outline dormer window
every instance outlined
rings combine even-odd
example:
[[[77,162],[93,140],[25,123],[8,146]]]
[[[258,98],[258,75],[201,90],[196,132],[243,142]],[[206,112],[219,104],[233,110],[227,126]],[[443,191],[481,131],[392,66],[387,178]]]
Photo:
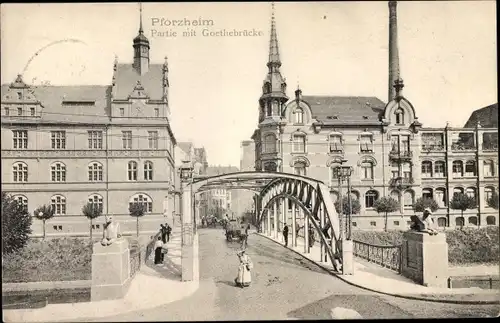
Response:
[[[17,95],[19,100],[22,99],[22,93],[21,92],[17,92]]]
[[[363,152],[373,152],[373,138],[371,134],[364,134],[360,136],[360,151]]]
[[[404,124],[404,113],[402,109],[400,108],[398,108],[395,113],[396,119],[396,124]]]
[[[331,153],[336,152],[342,152],[342,138],[340,134],[331,134],[329,137],[329,150]]]
[[[295,115],[295,123],[298,124],[303,124],[303,117],[304,113],[302,109],[300,108],[298,108],[294,111]]]

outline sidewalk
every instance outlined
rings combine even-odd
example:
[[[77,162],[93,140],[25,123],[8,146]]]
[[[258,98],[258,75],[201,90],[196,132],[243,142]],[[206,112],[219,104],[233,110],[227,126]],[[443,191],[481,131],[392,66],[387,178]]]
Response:
[[[199,287],[199,282],[181,282],[180,270],[181,234],[180,227],[175,227],[168,243],[169,251],[165,258],[164,265],[155,266],[151,257],[146,261],[146,265],[142,265],[140,270],[133,279],[127,293],[123,299],[106,301],[64,304],[49,304],[43,308],[37,309],[3,310],[3,317],[5,322],[43,322],[66,321],[85,318],[100,318],[135,311],[153,308],[179,300],[192,295]]]
[[[290,238],[288,248],[298,253],[339,278],[352,285],[376,292],[394,296],[415,299],[459,303],[496,303],[500,302],[499,290],[486,290],[479,288],[465,288],[451,289],[445,288],[427,287],[417,284],[411,280],[400,275],[398,273],[370,262],[354,257],[354,275],[342,275],[334,270],[329,260],[327,262],[321,261],[320,247],[320,243],[316,241],[309,254],[304,254],[304,242],[303,238],[297,238],[297,247],[290,247],[292,238]],[[278,243],[283,244],[281,235],[277,240],[262,233],[257,233],[263,236]]]

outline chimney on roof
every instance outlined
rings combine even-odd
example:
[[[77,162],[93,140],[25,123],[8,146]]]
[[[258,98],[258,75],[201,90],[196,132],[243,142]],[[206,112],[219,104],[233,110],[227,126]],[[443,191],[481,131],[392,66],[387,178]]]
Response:
[[[396,81],[400,78],[399,55],[398,50],[397,27],[397,1],[389,1],[389,73],[388,96],[388,102],[392,101],[397,95],[395,87]]]

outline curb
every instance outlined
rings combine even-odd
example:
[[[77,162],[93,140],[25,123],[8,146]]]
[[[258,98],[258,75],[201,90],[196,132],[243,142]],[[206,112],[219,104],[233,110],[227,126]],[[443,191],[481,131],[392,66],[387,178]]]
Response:
[[[369,288],[349,281],[345,279],[340,275],[335,273],[331,270],[320,264],[312,260],[305,256],[301,253],[288,247],[282,246],[288,249],[301,256],[307,260],[312,263],[334,276],[346,283],[352,286],[360,288],[369,291],[385,295],[406,299],[424,301],[440,303],[456,304],[467,305],[495,305],[500,304],[500,300],[492,301],[485,301],[481,300],[475,301],[470,301],[447,299],[435,299],[431,298],[389,293]],[[255,232],[254,234],[256,234],[266,238],[278,244],[278,242],[267,236],[263,234]]]

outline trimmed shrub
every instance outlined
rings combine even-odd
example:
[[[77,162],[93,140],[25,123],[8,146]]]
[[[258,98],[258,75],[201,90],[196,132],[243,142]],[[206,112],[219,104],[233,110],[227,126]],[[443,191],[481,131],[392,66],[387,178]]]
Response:
[[[2,221],[2,254],[7,254],[15,252],[25,247],[29,240],[29,236],[32,232],[31,226],[32,224],[32,218],[24,206],[3,191],[1,197],[2,209],[1,213]]]

